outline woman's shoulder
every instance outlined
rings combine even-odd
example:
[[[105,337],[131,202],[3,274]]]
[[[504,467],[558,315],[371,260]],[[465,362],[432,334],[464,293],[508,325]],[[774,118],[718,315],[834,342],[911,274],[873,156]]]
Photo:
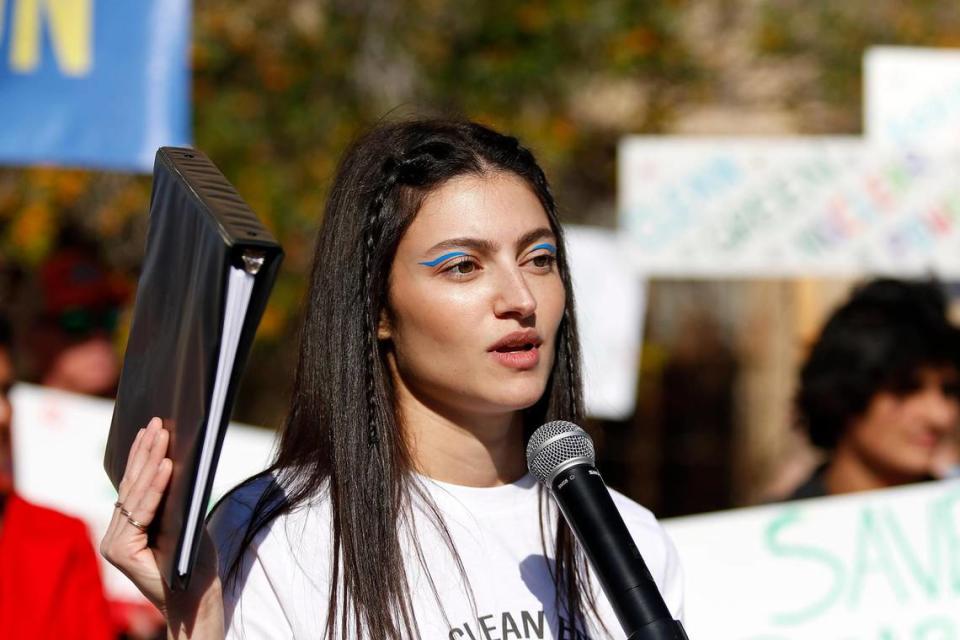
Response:
[[[253,533],[251,526],[259,505],[265,501],[271,501],[271,494],[278,494],[276,500],[283,500],[283,495],[272,474],[263,473],[244,482],[231,490],[220,499],[212,510],[208,518],[207,527],[218,553],[221,565],[230,565],[236,559],[237,553],[242,546],[248,546]]]
[[[209,517],[210,523],[223,523],[231,526],[246,524],[255,513],[258,517],[263,513],[275,513],[279,516],[299,513],[306,510],[326,507],[327,499],[326,485],[317,491],[315,496],[289,508],[285,483],[280,480],[280,473],[272,470],[266,470],[244,481],[225,494],[211,510]]]
[[[268,471],[260,474],[240,484],[225,495],[214,507],[209,517],[207,527],[223,564],[228,564],[237,558],[238,554],[273,546],[273,539],[292,530],[304,532],[309,529],[311,534],[323,533],[316,530],[329,528],[329,503],[322,496],[298,505],[288,505],[286,493],[275,472]]]
[[[331,523],[329,502],[323,490],[315,497],[292,505],[276,472],[264,472],[233,489],[221,499],[212,512],[207,526],[218,555],[219,571],[223,587],[224,609],[228,637],[291,637],[307,634],[291,632],[291,624],[302,630],[306,621],[311,621],[306,627],[316,628],[316,603],[325,602],[328,596],[328,578],[331,572]]]
[[[209,514],[207,526],[215,542],[219,543],[223,537],[233,537],[246,531],[254,518],[268,511],[282,510],[282,504],[287,500],[273,473],[264,472],[245,481],[232,489],[219,500]]]

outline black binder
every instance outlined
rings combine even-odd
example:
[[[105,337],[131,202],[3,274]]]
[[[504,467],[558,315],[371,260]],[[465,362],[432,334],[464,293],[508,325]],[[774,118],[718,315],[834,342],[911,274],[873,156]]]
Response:
[[[196,555],[217,462],[244,364],[282,259],[282,249],[216,167],[203,153],[193,149],[164,147],[156,155],[145,258],[137,290],[133,318],[103,465],[115,487],[119,486],[135,434],[154,416],[160,416],[171,437],[167,455],[174,461],[169,489],[148,532],[165,580],[171,588],[181,590],[187,586]],[[228,296],[235,306],[248,294],[246,311],[227,313]],[[229,360],[232,344],[236,349],[231,367]]]

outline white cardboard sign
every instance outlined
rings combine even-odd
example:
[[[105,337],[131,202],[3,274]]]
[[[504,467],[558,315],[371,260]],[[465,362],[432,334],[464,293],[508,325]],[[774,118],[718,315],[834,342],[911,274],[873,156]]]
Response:
[[[668,520],[663,523],[679,549],[686,577],[686,628],[690,637],[721,640],[960,640],[960,481],[941,481],[882,491],[809,500]]]
[[[960,149],[960,50],[885,46],[869,48],[864,57],[864,124],[866,140],[873,145],[888,147],[911,147],[950,153]]]
[[[630,249],[615,232],[595,227],[565,225],[564,230],[574,288],[583,362],[584,394],[587,414],[594,417],[621,420],[633,415],[640,358],[645,306],[646,282],[638,277],[625,258]]]
[[[620,142],[619,213],[621,231],[630,239],[632,263],[644,274],[695,277],[852,276],[882,274],[960,276],[960,153],[948,157],[910,150],[874,151],[855,138],[707,139],[638,136]]]

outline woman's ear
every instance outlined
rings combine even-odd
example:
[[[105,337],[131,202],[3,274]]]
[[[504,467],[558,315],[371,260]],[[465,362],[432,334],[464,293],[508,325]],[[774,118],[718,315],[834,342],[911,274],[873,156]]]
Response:
[[[389,315],[386,309],[381,309],[377,329],[377,339],[381,341],[387,341],[392,339],[392,328]]]

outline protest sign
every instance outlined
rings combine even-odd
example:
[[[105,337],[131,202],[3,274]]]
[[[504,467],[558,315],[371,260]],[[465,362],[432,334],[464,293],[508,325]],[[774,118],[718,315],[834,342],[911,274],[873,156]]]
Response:
[[[943,156],[907,149],[876,153],[854,138],[791,138],[763,140],[654,137],[629,137],[621,142],[619,166],[619,222],[631,245],[629,254],[634,266],[647,275],[724,277],[751,276],[854,276],[883,273],[904,276],[957,276],[960,269],[960,187],[955,178],[960,167],[960,155]]]
[[[0,122],[0,164],[47,164],[151,172],[156,149],[163,145],[183,146],[190,142],[189,101],[189,60],[190,4],[188,0],[130,0],[108,3],[97,0],[0,0]]]
[[[686,628],[690,637],[722,640],[960,640],[960,481],[942,481],[872,492],[778,504],[663,521],[678,548],[686,577]]]
[[[883,47],[869,47],[864,57],[864,133],[866,141],[874,146],[918,148],[949,153],[960,149],[960,50],[911,47]]]
[[[570,225],[564,225],[564,231],[572,277],[581,345],[586,413],[592,417],[621,420],[633,415],[640,357],[646,285],[628,266],[626,255],[629,250],[615,232],[601,228]]]

